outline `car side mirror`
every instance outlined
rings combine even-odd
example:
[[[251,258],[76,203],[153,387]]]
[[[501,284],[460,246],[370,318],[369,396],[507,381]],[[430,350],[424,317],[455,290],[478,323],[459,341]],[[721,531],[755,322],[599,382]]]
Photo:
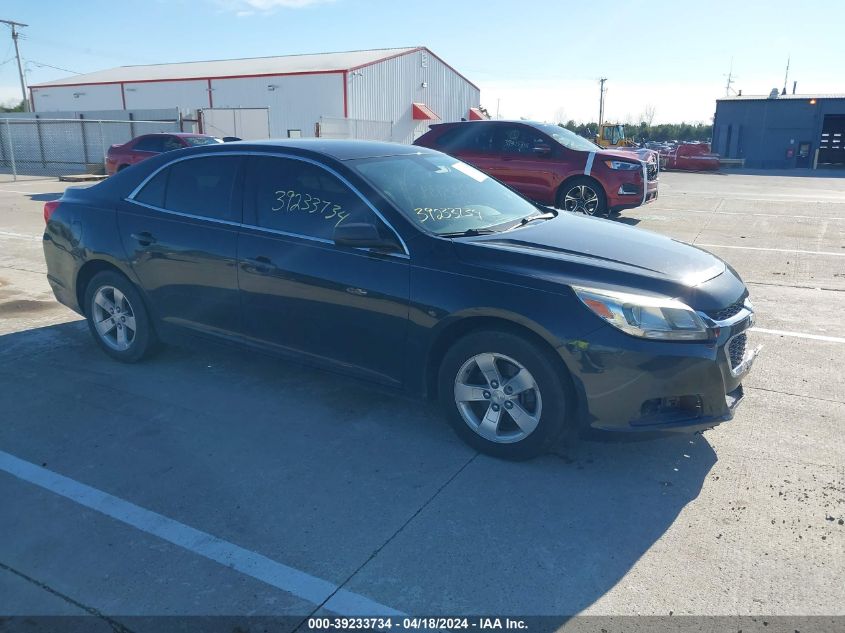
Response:
[[[333,235],[333,241],[338,245],[360,248],[368,248],[388,252],[392,252],[401,250],[396,242],[393,238],[386,238],[381,235],[377,226],[370,223],[356,222],[337,225],[334,230]]]
[[[537,143],[532,149],[533,153],[539,156],[547,156],[551,154],[552,148],[548,144],[542,143]]]

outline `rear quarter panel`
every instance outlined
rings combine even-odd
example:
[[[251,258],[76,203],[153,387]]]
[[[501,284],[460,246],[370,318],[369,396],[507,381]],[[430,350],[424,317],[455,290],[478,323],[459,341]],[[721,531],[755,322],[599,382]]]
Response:
[[[119,237],[115,204],[113,200],[81,190],[76,191],[69,189],[47,224],[43,238],[43,246],[48,272],[48,279],[58,300],[82,315],[83,311],[80,301],[85,291],[78,283],[80,272],[87,263],[101,261],[111,265],[137,283],[131,269],[126,263],[126,256]]]

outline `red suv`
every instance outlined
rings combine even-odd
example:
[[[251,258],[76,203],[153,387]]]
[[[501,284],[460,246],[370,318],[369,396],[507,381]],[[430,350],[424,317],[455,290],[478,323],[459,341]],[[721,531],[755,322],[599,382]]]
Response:
[[[200,134],[182,133],[155,133],[138,136],[124,144],[118,144],[110,146],[106,155],[106,174],[111,175],[124,168],[164,152],[201,145],[214,144],[222,142],[214,137]]]
[[[471,164],[515,189],[533,201],[571,211],[594,215],[635,207],[654,200],[658,194],[658,165],[656,153],[646,150],[610,150],[604,149],[560,126],[526,121],[473,121],[431,125],[431,130],[416,140],[414,144],[443,151]]]

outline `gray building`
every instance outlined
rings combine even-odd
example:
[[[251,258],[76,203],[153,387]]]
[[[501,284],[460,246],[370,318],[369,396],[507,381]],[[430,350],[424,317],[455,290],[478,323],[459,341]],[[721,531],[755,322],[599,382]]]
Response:
[[[784,168],[845,167],[845,94],[815,95],[778,94],[775,89],[769,96],[739,96],[717,99],[711,148],[725,158],[744,159],[746,168]]]

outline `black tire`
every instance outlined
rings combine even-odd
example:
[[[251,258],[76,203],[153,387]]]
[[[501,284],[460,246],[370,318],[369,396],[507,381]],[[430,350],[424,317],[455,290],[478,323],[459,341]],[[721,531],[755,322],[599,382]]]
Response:
[[[570,442],[577,436],[573,415],[574,392],[569,375],[563,375],[550,352],[529,339],[509,332],[497,330],[483,330],[466,335],[453,344],[442,361],[438,378],[438,397],[449,422],[456,434],[476,450],[498,458],[518,461],[532,458],[548,451],[553,444],[564,436]],[[511,409],[505,410],[506,401],[499,405],[499,416],[496,423],[496,441],[483,436],[464,416],[476,422],[496,407],[496,398],[509,398],[503,392],[509,378],[506,370],[520,369],[509,361],[514,361],[530,374],[538,393],[528,392],[510,398],[515,401],[533,395],[534,406],[529,402],[511,402]],[[457,383],[469,382],[473,385],[491,385],[490,380],[485,381],[483,374],[475,373],[476,378],[466,381],[462,377],[479,355],[500,357],[495,363],[504,382],[495,393],[480,386],[486,399],[458,404],[456,392]],[[513,411],[539,413],[539,421],[530,433],[525,433],[512,415]],[[516,436],[525,435],[519,439],[508,439],[508,433]],[[472,371],[481,370],[478,363]]]
[[[98,344],[109,356],[123,362],[132,363],[140,361],[156,348],[158,341],[143,300],[138,290],[126,277],[116,271],[104,271],[97,274],[90,280],[84,295],[84,309],[90,332]],[[102,289],[101,299],[105,298],[108,305],[109,299],[119,312],[106,316],[106,308],[94,301]],[[108,333],[100,334],[97,323],[106,323],[101,329],[114,325]],[[121,349],[122,342],[118,338],[118,328],[123,330],[125,349]],[[130,334],[129,322],[134,324],[135,330]],[[115,290],[123,297],[117,302]],[[103,318],[108,318],[108,324]]]
[[[608,214],[606,194],[601,184],[593,178],[582,176],[565,181],[559,188],[556,203],[557,208],[571,212],[583,213],[587,215],[600,216]],[[581,204],[577,203],[579,188],[590,191],[595,195],[595,204],[585,202]],[[573,206],[572,199],[567,197],[575,195],[575,208],[568,208]]]

